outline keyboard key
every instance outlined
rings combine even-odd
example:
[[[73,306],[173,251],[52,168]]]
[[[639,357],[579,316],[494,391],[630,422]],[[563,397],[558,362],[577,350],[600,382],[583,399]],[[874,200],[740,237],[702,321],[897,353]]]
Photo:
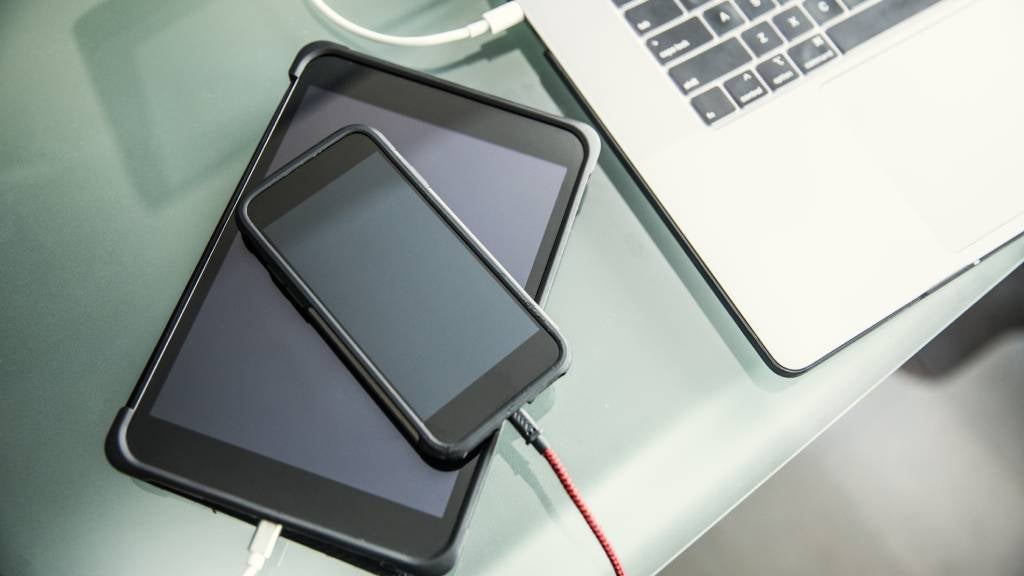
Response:
[[[711,0],[680,0],[681,4],[687,9],[691,11],[709,2]]]
[[[760,57],[782,45],[783,41],[768,22],[764,22],[743,32],[740,36],[756,57]]]
[[[787,51],[792,60],[805,75],[823,64],[836,58],[837,54],[820,33],[794,46]]]
[[[844,10],[839,4],[837,0],[804,0],[803,5],[807,13],[819,24],[823,24],[835,17],[841,14]]]
[[[826,32],[840,51],[844,53],[939,2],[941,0],[884,0],[877,4],[873,5],[835,25]]]
[[[637,33],[642,34],[675,18],[682,15],[682,11],[673,0],[648,0],[648,1],[629,9],[624,12],[625,16]]]
[[[751,71],[744,71],[743,73],[726,81],[724,84],[726,90],[732,98],[740,107],[744,107],[768,94],[768,91],[757,77]]]
[[[664,63],[676,57],[687,53],[713,39],[712,34],[698,17],[693,17],[647,40],[647,46],[660,63]]]
[[[739,7],[744,13],[748,20],[754,20],[777,7],[774,0],[736,0]]]
[[[716,87],[708,91],[693,98],[691,103],[703,121],[709,126],[720,120],[726,116],[734,112],[736,108],[720,88]]]
[[[870,0],[842,0],[848,9],[852,10],[861,4],[868,2]]]
[[[668,73],[681,89],[684,94],[688,94],[702,87],[706,84],[730,72],[752,60],[751,56],[737,39],[732,38],[707,50],[700,54],[671,68]]]
[[[703,17],[711,28],[720,36],[739,26],[743,23],[743,18],[735,6],[728,2],[724,2],[711,8],[704,12]]]
[[[775,16],[772,19],[776,26],[788,40],[792,40],[813,28],[813,25],[806,15],[801,11],[799,7],[795,6]]]
[[[780,54],[775,56],[768,60],[757,65],[756,70],[758,74],[773,91],[777,90],[792,81],[797,79],[799,75],[790,63],[786,57]]]

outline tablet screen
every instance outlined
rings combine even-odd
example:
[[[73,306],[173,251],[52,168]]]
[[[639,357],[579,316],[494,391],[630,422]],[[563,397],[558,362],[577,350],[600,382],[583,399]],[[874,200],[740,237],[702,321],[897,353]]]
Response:
[[[354,489],[436,517],[444,515],[460,472],[441,471],[427,466],[327,346],[279,292],[259,262],[245,248],[230,220],[205,271],[207,287],[193,295],[194,316],[176,328],[176,351],[161,360],[168,367],[149,410],[153,416],[183,428]],[[514,135],[515,118],[497,119],[483,113],[490,108],[478,103],[452,102],[461,98],[339,59],[318,72],[318,59],[310,64],[300,85],[256,166],[248,187],[344,125],[364,123],[381,131],[518,281],[534,294],[541,283],[578,168],[562,157],[539,150],[528,134]]]

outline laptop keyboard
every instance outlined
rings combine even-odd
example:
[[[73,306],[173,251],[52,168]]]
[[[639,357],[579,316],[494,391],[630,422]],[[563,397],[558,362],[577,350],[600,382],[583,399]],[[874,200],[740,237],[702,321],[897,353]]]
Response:
[[[633,30],[642,37],[652,56],[663,66],[704,122],[709,126],[827,64],[865,42],[942,0],[612,0]]]

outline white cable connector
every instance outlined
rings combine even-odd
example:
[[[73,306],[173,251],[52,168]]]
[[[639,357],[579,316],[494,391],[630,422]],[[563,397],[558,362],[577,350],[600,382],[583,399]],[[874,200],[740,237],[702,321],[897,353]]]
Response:
[[[282,525],[265,520],[261,520],[258,525],[249,544],[249,555],[246,569],[243,573],[243,576],[256,576],[263,567],[267,559],[271,556],[282,529]]]
[[[361,26],[343,17],[323,0],[310,0],[313,6],[325,17],[338,26],[354,34],[376,42],[402,46],[432,46],[450,43],[487,34],[496,35],[523,21],[525,17],[521,6],[514,0],[509,1],[482,14],[481,19],[461,28],[440,33],[417,36],[398,36],[380,33]]]
[[[525,15],[521,6],[515,0],[511,0],[493,9],[484,12],[481,16],[482,20],[486,21],[490,29],[490,33],[494,35],[498,34],[524,21]]]

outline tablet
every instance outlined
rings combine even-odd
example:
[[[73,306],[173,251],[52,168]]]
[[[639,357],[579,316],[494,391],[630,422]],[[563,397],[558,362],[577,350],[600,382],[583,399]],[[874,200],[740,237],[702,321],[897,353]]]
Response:
[[[318,335],[279,292],[263,267],[244,247],[232,215],[241,194],[340,127],[358,122],[380,130],[531,295],[542,300],[600,146],[593,131],[585,126],[531,110],[357,54],[331,43],[314,43],[301,50],[290,70],[292,81],[130,399],[114,422],[106,448],[115,467],[250,521],[264,518],[282,523],[286,535],[362,565],[384,571],[445,572],[453,565],[460,536],[494,445],[493,437],[479,455],[458,471],[441,471],[424,462]]]

